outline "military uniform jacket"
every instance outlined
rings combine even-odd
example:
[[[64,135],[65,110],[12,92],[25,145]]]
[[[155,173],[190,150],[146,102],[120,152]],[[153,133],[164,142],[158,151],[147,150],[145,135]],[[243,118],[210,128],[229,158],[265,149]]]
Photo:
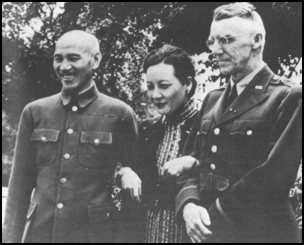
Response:
[[[201,117],[195,127],[196,134],[195,145],[192,155],[199,159],[200,163],[198,174],[180,179],[180,190],[176,200],[178,215],[182,210],[183,206],[190,201],[194,201],[207,208],[211,217],[211,228],[215,235],[215,241],[241,241],[252,242],[297,241],[297,227],[288,200],[288,192],[295,179],[302,153],[302,129],[301,120],[302,93],[301,88],[293,86],[288,82],[274,75],[266,65],[253,79],[245,89],[227,109],[222,109],[229,90],[224,88],[212,91],[207,95],[202,106]]]
[[[110,195],[115,166],[119,162],[126,165],[134,161],[135,143],[137,135],[137,128],[133,110],[123,102],[100,93],[99,93],[94,85],[78,98],[77,104],[71,103],[61,93],[29,103],[23,110],[19,125],[13,167],[9,187],[5,223],[4,241],[9,242],[18,242],[22,240],[26,242],[115,242],[115,210]]]

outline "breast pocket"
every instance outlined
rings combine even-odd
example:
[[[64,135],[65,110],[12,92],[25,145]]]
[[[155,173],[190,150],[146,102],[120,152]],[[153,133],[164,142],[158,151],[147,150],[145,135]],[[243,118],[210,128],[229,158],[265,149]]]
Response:
[[[271,124],[270,122],[262,120],[240,120],[233,123],[231,128],[229,132],[231,139],[231,143],[234,145],[236,154],[244,157],[242,158],[258,159],[263,158],[267,150],[267,145],[269,140]]]
[[[30,139],[34,144],[34,146],[36,150],[36,163],[40,165],[41,164],[48,164],[52,163],[55,159],[57,155],[58,151],[58,143],[60,132],[59,130],[54,129],[38,128],[33,131]]]
[[[113,147],[113,136],[112,132],[102,131],[82,131],[80,135],[79,160],[81,165],[87,168],[101,168],[112,162],[115,153]]]

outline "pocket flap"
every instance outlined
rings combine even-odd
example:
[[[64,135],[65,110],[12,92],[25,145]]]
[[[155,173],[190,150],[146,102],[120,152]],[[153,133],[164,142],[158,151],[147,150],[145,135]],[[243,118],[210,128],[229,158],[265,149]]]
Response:
[[[51,129],[39,128],[38,129],[34,129],[34,131],[33,131],[30,139],[33,141],[51,142],[57,142],[59,138],[60,131],[55,129]]]
[[[112,134],[112,132],[100,131],[83,131],[81,132],[80,141],[82,143],[90,143],[95,145],[104,144],[112,144],[113,139]]]
[[[236,134],[245,135],[251,135],[258,131],[259,132],[267,132],[267,128],[271,125],[268,121],[260,120],[240,120],[233,122],[233,123],[230,130],[230,134],[232,135]]]

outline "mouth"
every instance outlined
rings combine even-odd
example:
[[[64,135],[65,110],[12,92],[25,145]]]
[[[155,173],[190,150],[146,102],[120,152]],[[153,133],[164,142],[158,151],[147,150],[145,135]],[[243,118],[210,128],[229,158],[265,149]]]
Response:
[[[162,109],[168,104],[165,102],[154,102],[154,104],[158,109]]]
[[[74,76],[72,75],[61,75],[60,77],[63,82],[72,82],[74,78]]]

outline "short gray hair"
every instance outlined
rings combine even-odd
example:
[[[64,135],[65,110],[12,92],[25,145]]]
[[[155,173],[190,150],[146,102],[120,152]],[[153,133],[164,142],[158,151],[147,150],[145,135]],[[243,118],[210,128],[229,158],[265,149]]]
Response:
[[[263,48],[265,44],[266,33],[264,24],[260,15],[257,13],[256,8],[253,4],[246,2],[236,2],[234,3],[233,3],[222,5],[216,8],[213,13],[213,21],[218,21],[234,17],[238,17],[249,20],[253,22],[258,32],[260,32],[263,36]]]
[[[93,55],[100,53],[99,41],[98,40],[94,35],[88,32],[81,30],[72,30],[65,33],[57,40],[56,44],[61,41],[65,39],[67,37],[73,37],[75,41],[82,42],[83,42],[84,45],[86,45],[88,50],[87,51]]]

